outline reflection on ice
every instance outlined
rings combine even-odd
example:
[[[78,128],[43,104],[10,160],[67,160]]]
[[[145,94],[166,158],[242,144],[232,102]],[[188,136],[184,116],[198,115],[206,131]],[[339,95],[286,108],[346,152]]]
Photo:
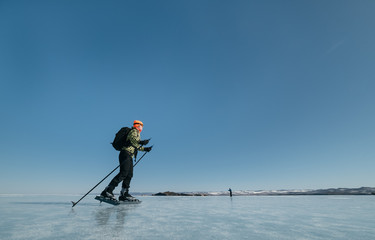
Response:
[[[133,209],[138,207],[140,205],[117,205],[119,206],[114,206],[102,208],[98,208],[98,210],[94,213],[96,222],[98,226],[104,226],[110,224],[110,225],[114,225],[118,227],[123,226],[125,222],[125,219],[129,211],[133,210]],[[102,205],[104,204],[106,203],[102,203]]]
[[[103,203],[99,203],[90,196],[75,207],[71,207],[72,196],[8,196],[4,197],[0,195],[0,239],[7,239],[150,239],[278,239],[372,239],[375,234],[375,219],[373,215],[375,208],[374,196],[281,196],[263,197],[259,196],[241,197],[141,197],[142,203],[137,205],[125,205],[113,206]]]

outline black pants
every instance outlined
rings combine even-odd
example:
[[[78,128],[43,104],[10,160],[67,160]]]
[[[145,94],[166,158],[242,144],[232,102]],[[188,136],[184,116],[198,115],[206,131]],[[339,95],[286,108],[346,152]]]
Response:
[[[130,187],[130,183],[133,176],[133,160],[129,153],[125,151],[121,151],[119,155],[120,171],[112,180],[109,185],[110,189],[109,190],[113,191],[118,185],[122,180],[122,188],[128,188]]]

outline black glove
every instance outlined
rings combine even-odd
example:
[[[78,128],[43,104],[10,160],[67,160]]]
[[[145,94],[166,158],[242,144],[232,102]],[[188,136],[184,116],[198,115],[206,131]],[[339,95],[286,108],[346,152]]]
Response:
[[[150,152],[151,151],[153,146],[149,147],[145,147],[144,150],[146,152]]]
[[[139,141],[140,145],[147,145],[149,143],[150,139],[146,139],[148,140],[143,140]]]

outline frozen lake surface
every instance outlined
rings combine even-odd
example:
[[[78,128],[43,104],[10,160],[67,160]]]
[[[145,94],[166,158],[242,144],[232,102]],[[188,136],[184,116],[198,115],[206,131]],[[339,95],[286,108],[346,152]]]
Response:
[[[4,240],[11,239],[67,239],[174,239],[273,239],[325,239],[358,239],[365,240],[375,239],[375,196],[246,196],[229,198],[224,196],[216,197],[139,197],[143,202],[138,205],[127,205],[113,206],[93,200],[94,195],[89,195],[72,209],[70,201],[76,201],[82,196],[74,195],[53,196],[39,195],[0,195],[0,239]]]

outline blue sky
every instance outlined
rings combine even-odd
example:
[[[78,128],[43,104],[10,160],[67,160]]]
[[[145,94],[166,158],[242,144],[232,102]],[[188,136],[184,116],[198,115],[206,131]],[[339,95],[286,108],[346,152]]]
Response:
[[[131,191],[211,191],[224,190],[290,189],[375,186],[374,170],[375,166],[375,93],[375,29],[374,1],[104,1],[3,1],[0,6],[0,193],[85,193],[118,165],[118,153],[109,145],[119,128],[130,125],[136,119],[145,122],[142,138],[152,137],[154,148],[135,169],[135,174],[131,186]],[[96,189],[101,192],[113,175]]]

